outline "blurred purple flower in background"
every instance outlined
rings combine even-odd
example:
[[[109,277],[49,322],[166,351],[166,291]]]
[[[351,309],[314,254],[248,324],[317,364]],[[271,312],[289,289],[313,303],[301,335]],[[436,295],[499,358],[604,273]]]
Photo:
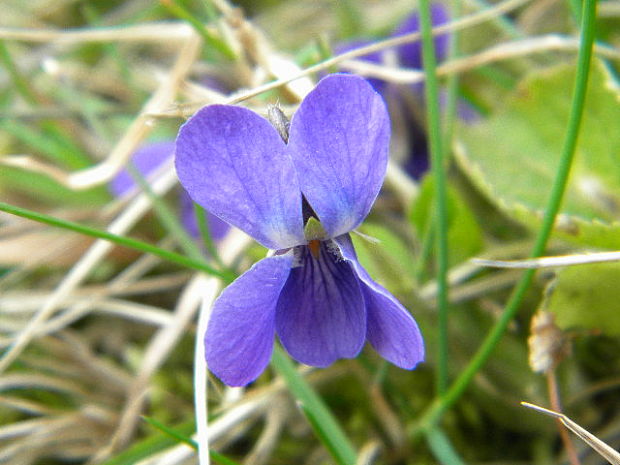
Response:
[[[375,89],[382,94],[388,105],[392,119],[400,122],[397,127],[403,127],[403,136],[410,150],[401,162],[404,169],[415,179],[420,179],[429,169],[429,155],[424,122],[425,118],[424,105],[424,84],[400,85],[389,83],[377,78],[368,79]],[[421,40],[396,47],[396,49],[374,52],[359,58],[376,64],[386,64],[419,70],[423,69]],[[417,12],[409,16],[395,28],[389,37],[396,37],[420,31],[420,18]],[[434,43],[436,59],[438,63],[447,58],[450,36],[446,33],[435,36]],[[431,19],[433,28],[449,22],[449,13],[442,4],[432,4],[431,9]],[[476,111],[465,101],[458,101],[457,106],[457,115],[466,122],[474,121],[477,117]],[[359,47],[371,44],[371,40],[355,40],[335,47],[335,53],[339,54]],[[440,103],[442,110],[446,105],[446,94],[440,93]]]
[[[175,140],[168,140],[159,142],[149,143],[142,146],[131,156],[131,161],[139,173],[148,180],[167,160],[171,160],[174,154]],[[201,236],[195,215],[193,203],[186,191],[180,188],[178,199],[181,223],[190,236],[197,239]],[[115,197],[120,197],[138,188],[134,179],[127,170],[121,170],[108,186],[109,190]],[[223,239],[230,226],[218,218],[208,213],[206,217],[210,235],[215,240]]]
[[[260,261],[225,289],[215,302],[205,338],[207,361],[211,370],[228,385],[245,385],[258,377],[270,360],[276,333],[291,357],[305,364],[324,367],[338,359],[356,357],[367,339],[383,357],[400,367],[412,369],[424,358],[424,345],[417,325],[405,308],[385,289],[371,279],[358,261],[348,233],[364,220],[380,190],[386,170],[390,132],[389,118],[383,100],[364,79],[352,75],[334,74],[323,79],[303,101],[291,121],[288,140],[284,141],[267,120],[245,108],[223,105],[208,106],[196,113],[179,131],[176,149],[176,168],[181,183],[195,201],[222,219],[246,232],[263,245],[276,251],[274,255]]]

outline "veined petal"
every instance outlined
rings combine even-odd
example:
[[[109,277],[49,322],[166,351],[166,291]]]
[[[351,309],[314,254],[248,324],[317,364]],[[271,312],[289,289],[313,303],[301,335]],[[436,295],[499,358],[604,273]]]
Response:
[[[275,312],[279,294],[288,277],[293,258],[291,253],[262,259],[225,289],[215,302],[205,337],[205,350],[208,367],[225,383],[232,386],[243,386],[257,378],[269,363],[273,347],[275,332]]]
[[[340,247],[341,252],[347,261],[351,263],[362,283],[362,288],[366,304],[367,316],[367,337],[370,343],[381,356],[401,368],[411,369],[424,360],[424,345],[421,333],[415,321],[409,313],[392,294],[372,279],[358,261],[349,235],[344,235],[334,240]]]
[[[246,232],[266,247],[273,249],[282,249],[303,243],[303,223],[301,213],[301,194],[295,169],[286,152],[286,146],[274,128],[265,119],[245,108],[225,105],[211,105],[200,110],[181,127],[176,143],[176,168],[181,183],[193,200],[218,217]]]
[[[359,281],[350,265],[321,242],[318,258],[314,258],[308,247],[304,246],[296,248],[296,260],[300,265],[293,268],[281,293],[276,312],[276,330],[284,347],[293,358],[308,365],[323,367],[329,365],[339,358],[351,358],[356,356],[364,345],[366,330],[366,315]]]
[[[331,238],[346,233],[358,226],[367,215],[380,189],[386,171],[390,131],[388,114],[383,100],[363,78],[347,74],[332,74],[322,79],[312,92],[308,94],[293,117],[290,129],[289,152],[297,170],[302,191]]]
[[[151,174],[157,170],[167,159],[171,159],[174,153],[175,145],[173,140],[149,143],[142,146],[131,156],[131,161],[139,173],[144,177],[148,179]],[[126,169],[122,169],[112,180],[109,184],[110,191],[115,197],[119,197],[138,187],[135,180]]]

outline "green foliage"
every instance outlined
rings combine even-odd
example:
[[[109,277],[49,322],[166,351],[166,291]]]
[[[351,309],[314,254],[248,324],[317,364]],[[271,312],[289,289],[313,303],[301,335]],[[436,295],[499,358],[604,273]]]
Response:
[[[387,226],[375,223],[366,223],[359,229],[366,237],[355,234],[351,236],[359,259],[362,264],[369,272],[373,276],[377,277],[379,281],[385,281],[391,290],[406,289],[415,271],[414,254],[403,239]]]
[[[538,227],[557,167],[565,134],[575,73],[573,65],[564,65],[533,74],[526,78],[508,100],[505,105],[489,118],[473,126],[460,125],[460,142],[459,161],[464,170],[489,199],[516,219],[533,228]],[[570,180],[556,228],[558,237],[597,247],[620,248],[620,224],[617,219],[620,208],[620,167],[618,149],[620,145],[620,106],[617,92],[611,89],[610,77],[599,62],[593,64],[581,131]]]
[[[450,249],[449,262],[451,266],[462,262],[480,251],[483,244],[483,239],[481,227],[460,192],[456,187],[449,185],[447,192],[447,209],[448,243],[452,245]],[[433,176],[429,175],[423,179],[419,195],[415,200],[410,211],[410,220],[419,237],[424,237],[429,230],[429,221],[433,221],[434,209],[433,199],[434,187]]]
[[[563,329],[581,328],[599,331],[608,335],[620,335],[620,270],[620,263],[608,263],[602,264],[580,265],[559,270],[556,277],[550,286],[548,298],[544,307],[556,315],[556,324]]]

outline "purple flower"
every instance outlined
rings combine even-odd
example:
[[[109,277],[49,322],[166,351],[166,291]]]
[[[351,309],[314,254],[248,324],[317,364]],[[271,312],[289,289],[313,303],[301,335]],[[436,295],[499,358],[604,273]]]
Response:
[[[205,338],[207,362],[214,373],[229,385],[245,385],[258,377],[270,361],[275,333],[292,357],[305,364],[326,367],[338,359],[356,357],[367,339],[384,358],[401,367],[411,369],[424,359],[424,346],[418,327],[409,313],[387,290],[372,280],[359,263],[348,234],[365,219],[380,189],[386,170],[390,130],[388,114],[381,98],[364,79],[352,75],[334,74],[323,79],[303,101],[292,119],[287,143],[267,120],[245,108],[223,105],[208,106],[196,113],[181,129],[177,138],[176,167],[180,181],[195,201],[222,219],[243,230],[276,253],[260,261],[225,289],[215,302]]]
[[[168,140],[159,142],[149,143],[142,146],[131,156],[131,161],[139,173],[148,180],[166,161],[171,159],[174,153],[175,141]],[[194,238],[201,237],[193,206],[193,201],[182,188],[179,193],[179,205],[181,222],[190,236]],[[127,170],[121,170],[108,185],[109,191],[116,197],[120,197],[137,188],[135,181]],[[213,215],[207,214],[207,221],[211,237],[216,240],[223,238],[229,229],[229,225]]]

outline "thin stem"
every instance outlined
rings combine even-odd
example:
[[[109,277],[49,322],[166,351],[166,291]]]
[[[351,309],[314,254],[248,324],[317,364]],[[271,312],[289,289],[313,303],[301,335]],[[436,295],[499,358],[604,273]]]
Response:
[[[547,372],[547,382],[548,392],[551,408],[553,410],[560,413],[564,413],[561,405],[559,389],[557,382],[557,378],[555,368],[553,368]],[[560,419],[556,418],[555,420],[563,443],[571,465],[581,465],[577,452],[568,432]]]
[[[222,261],[211,233],[207,219],[207,214],[204,208],[197,204],[193,203],[194,214],[202,240],[209,255],[220,268],[226,268]]]
[[[455,450],[449,439],[441,429],[437,428],[433,428],[426,433],[426,439],[433,454],[442,465],[465,465],[465,463]]]
[[[195,260],[176,253],[155,246],[151,244],[127,237],[121,236],[77,223],[50,216],[1,202],[0,203],[0,210],[13,215],[25,218],[52,226],[72,231],[89,236],[101,239],[132,249],[151,254],[173,263],[186,267],[202,271],[210,275],[217,276],[223,279],[227,282],[231,282],[235,278],[227,273],[217,270],[213,268],[203,261]]]
[[[438,83],[436,72],[436,63],[429,0],[421,0],[420,5],[420,22],[422,38],[423,63],[426,78],[424,87],[425,91],[428,126],[428,134],[431,159],[431,167],[434,180],[435,196],[436,246],[437,246],[436,267],[438,291],[437,299],[438,315],[438,343],[437,366],[437,391],[440,396],[445,392],[448,384],[448,284],[447,280],[448,266],[448,220],[445,167],[442,140],[439,102]]]
[[[6,46],[4,41],[0,41],[0,60],[8,73],[18,93],[30,104],[36,104],[38,100],[36,92],[32,88],[28,80],[22,76],[14,62]]]
[[[131,161],[126,167],[130,175],[137,183],[142,191],[147,195],[151,202],[156,215],[164,227],[176,240],[186,255],[196,260],[201,260],[203,256],[202,252],[180,222],[177,215],[171,211],[163,199],[153,192],[148,182],[143,175],[135,166]]]
[[[458,73],[453,73],[448,76],[446,86],[447,90],[446,107],[443,120],[444,124],[443,153],[444,158],[449,157],[451,148],[454,129],[454,125],[457,115],[457,101],[459,89],[459,77]],[[451,61],[459,57],[459,37],[460,35],[458,31],[454,31],[449,38],[449,42],[448,61]],[[454,19],[460,17],[463,3],[459,0],[453,0],[451,3],[451,15]]]
[[[183,6],[174,0],[161,0],[161,4],[173,14],[179,18],[188,22],[204,40],[207,47],[216,50],[227,59],[232,60],[236,58],[235,52],[231,49],[227,43],[223,41],[205,27],[205,25]]]
[[[584,108],[594,37],[594,29],[596,14],[596,0],[585,0],[583,5],[582,26],[576,79],[566,136],[558,168],[542,223],[530,256],[537,257],[543,254],[561,204],[573,160]],[[426,411],[419,424],[412,432],[414,436],[434,426],[440,419],[445,411],[449,409],[464,392],[475,375],[488,359],[520,305],[533,279],[535,270],[531,269],[524,272],[509,300],[502,315],[490,332],[469,364],[448,390],[445,395],[436,399]]]
[[[321,399],[297,371],[293,363],[280,347],[275,345],[271,362],[272,366],[284,379],[290,391],[298,401],[315,432],[339,465],[352,465],[356,463],[356,452],[338,423]]]

